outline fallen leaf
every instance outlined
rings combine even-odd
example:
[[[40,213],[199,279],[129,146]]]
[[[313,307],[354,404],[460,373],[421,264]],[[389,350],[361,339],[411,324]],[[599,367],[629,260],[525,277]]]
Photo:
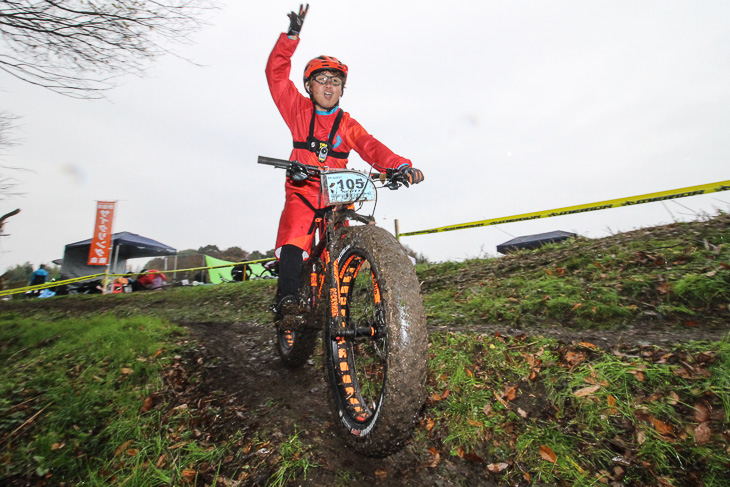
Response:
[[[711,438],[712,434],[711,428],[707,422],[704,422],[695,428],[694,433],[694,439],[695,443],[699,445],[703,445],[709,442]]]
[[[504,407],[509,409],[509,404],[495,391],[493,391],[493,393],[495,397]]]
[[[156,469],[157,468],[161,468],[164,466],[165,466],[167,458],[167,454],[162,454],[158,459],[155,464]]]
[[[578,303],[574,305],[573,306],[571,310],[574,311],[578,309],[584,305],[582,303]]]
[[[518,408],[517,411],[520,416],[527,419],[528,413],[523,410],[524,409]]]
[[[442,400],[441,394],[435,393],[431,395],[430,398],[433,402],[438,402]]]
[[[433,447],[429,447],[429,451],[433,457],[431,461],[424,466],[426,466],[431,468],[435,468],[440,462],[440,454],[438,450]]]
[[[441,397],[441,399],[446,399],[450,394],[450,390],[448,389],[446,389],[443,393]]]
[[[593,394],[601,388],[600,384],[599,385],[591,386],[580,389],[574,392],[574,396],[579,397],[583,397],[588,396]]]
[[[662,283],[657,286],[657,291],[661,294],[668,294],[671,290],[671,284],[667,283]]]
[[[141,412],[147,412],[153,407],[154,403],[154,399],[150,396],[148,396],[145,400],[141,409]]]
[[[57,443],[59,442],[52,444],[50,449],[53,451],[61,449],[65,446],[65,443]]]
[[[543,459],[552,463],[556,463],[557,457],[553,450],[550,448],[544,445],[543,444],[540,448],[540,454]]]
[[[568,351],[565,357],[565,361],[572,365],[577,365],[585,361],[587,357],[586,353],[582,352],[578,352]]]
[[[491,403],[487,403],[483,408],[483,413],[488,416],[491,416],[492,412],[492,407]]]
[[[679,397],[676,392],[672,391],[668,394],[668,396],[667,403],[671,405],[677,405],[679,401]]]
[[[432,418],[428,418],[426,422],[426,428],[429,432],[434,428],[435,424],[434,420]]]
[[[139,452],[139,450],[135,449],[127,449],[125,453],[126,455],[131,456],[136,456]]]
[[[387,474],[387,470],[383,469],[378,469],[375,471],[375,475],[378,480],[382,480],[386,478],[387,478],[388,472]]]
[[[115,457],[117,456],[124,451],[132,444],[134,440],[128,440],[117,448],[115,451],[114,456]]]
[[[673,434],[673,430],[672,426],[657,419],[654,419],[653,422],[654,427],[660,434],[665,435],[671,435]]]
[[[472,463],[484,463],[484,459],[472,452],[467,452],[469,453],[464,453],[463,458],[464,459]]]
[[[702,423],[707,422],[710,418],[710,412],[708,408],[704,404],[700,403],[697,403],[694,405],[695,411],[694,415],[697,422]]]
[[[503,396],[507,401],[511,401],[515,399],[517,396],[516,389],[517,391],[517,386],[513,386],[509,387],[506,387]]]
[[[189,482],[193,481],[197,475],[197,471],[193,469],[184,469],[182,472],[183,477]]]
[[[126,368],[121,368],[121,373],[125,375],[130,375],[134,373],[134,370],[130,368],[128,368],[124,367]]]
[[[588,348],[596,349],[599,348],[595,345],[591,343],[587,342],[581,342],[577,345]]]
[[[488,465],[487,464],[487,468],[490,472],[497,473],[501,472],[510,466],[506,463],[499,463],[495,464],[493,463]]]

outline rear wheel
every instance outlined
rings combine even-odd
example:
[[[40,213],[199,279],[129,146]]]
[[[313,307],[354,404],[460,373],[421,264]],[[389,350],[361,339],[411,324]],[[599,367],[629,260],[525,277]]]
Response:
[[[339,304],[342,321],[340,326],[325,326],[325,365],[337,422],[341,425],[340,432],[351,447],[364,454],[379,457],[386,456],[402,448],[410,436],[425,396],[427,337],[425,318],[418,282],[412,263],[399,243],[386,231],[374,226],[347,227],[338,235],[336,253],[338,266]]]
[[[307,263],[303,266],[300,294],[300,301],[309,311],[302,316],[308,327],[297,327],[297,330],[283,329],[277,325],[277,334],[275,347],[284,364],[288,367],[295,368],[302,366],[313,354],[316,344],[318,328],[321,328],[321,322],[318,318],[317,307],[318,303],[314,302],[310,278],[312,269],[311,264]]]

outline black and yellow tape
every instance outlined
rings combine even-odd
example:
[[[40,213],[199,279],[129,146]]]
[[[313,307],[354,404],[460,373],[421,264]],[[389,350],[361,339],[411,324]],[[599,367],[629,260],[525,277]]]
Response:
[[[30,291],[41,290],[74,283],[100,278],[132,277],[139,273],[117,274],[112,274],[100,273],[91,275],[58,281],[47,282],[41,285],[30,286],[8,289],[0,291],[0,297],[15,294],[25,293]],[[174,273],[213,269],[260,263],[272,261],[275,258],[260,259],[213,266],[160,271],[166,274],[174,274]]]
[[[730,180],[719,182],[629,197],[615,199],[554,209],[514,215],[440,227],[424,230],[400,233],[397,237],[421,235],[495,225],[553,217],[634,205],[657,202],[730,190]]]

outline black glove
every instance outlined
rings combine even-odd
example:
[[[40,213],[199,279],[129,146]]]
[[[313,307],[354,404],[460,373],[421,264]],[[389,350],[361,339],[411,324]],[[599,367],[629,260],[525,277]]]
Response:
[[[405,176],[408,183],[411,184],[418,184],[424,180],[424,176],[422,171],[418,169],[411,167],[405,167],[399,171]]]
[[[300,5],[300,9],[298,14],[293,11],[287,14],[290,20],[290,25],[288,30],[287,35],[292,36],[299,36],[306,15],[309,7],[308,3],[305,8],[301,3]]]

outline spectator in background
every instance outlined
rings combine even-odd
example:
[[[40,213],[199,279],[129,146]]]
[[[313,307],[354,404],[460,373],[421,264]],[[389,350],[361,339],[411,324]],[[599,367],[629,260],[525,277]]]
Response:
[[[45,269],[45,265],[41,264],[38,270],[34,271],[31,275],[29,281],[29,285],[32,286],[38,285],[45,284],[48,279],[48,273]]]
[[[142,290],[156,290],[162,288],[166,282],[166,276],[158,270],[151,270],[147,271],[143,269],[142,273],[137,278],[133,283],[133,291]]]

